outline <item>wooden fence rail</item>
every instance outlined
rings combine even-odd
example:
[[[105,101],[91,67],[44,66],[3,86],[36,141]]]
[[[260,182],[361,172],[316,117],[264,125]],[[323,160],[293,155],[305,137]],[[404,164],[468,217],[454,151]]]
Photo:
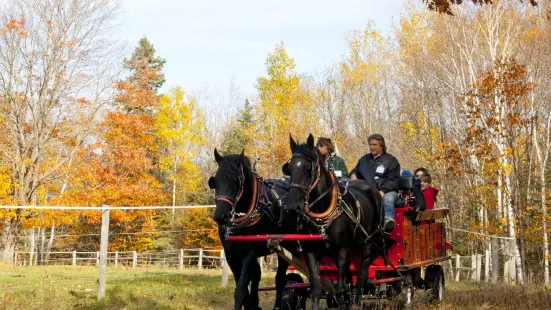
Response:
[[[123,251],[107,252],[107,264],[111,266],[120,267],[160,267],[173,268],[196,267],[199,269],[204,269],[222,268],[224,260],[223,249],[182,249],[174,251],[152,252]],[[42,261],[37,261],[42,265],[78,265],[99,266],[100,255],[100,251],[68,251],[64,252],[56,251],[50,252],[49,258]],[[35,261],[36,253],[31,256],[30,252],[15,252],[15,264],[21,266],[37,265]],[[266,260],[260,259],[259,261],[262,267],[266,269],[272,269],[276,267],[277,263],[277,258],[274,253],[266,258]]]
[[[454,255],[446,264],[447,270],[448,270],[447,277],[451,280],[457,281],[464,280],[468,280],[476,282],[480,282],[483,281],[496,283],[499,277],[505,282],[512,284],[514,284],[515,275],[510,275],[511,266],[514,262],[512,258],[503,260],[503,266],[502,268],[503,276],[498,276],[499,266],[493,264],[499,264],[499,260],[494,260],[492,263],[492,256],[489,250],[482,254],[474,254],[467,256]]]

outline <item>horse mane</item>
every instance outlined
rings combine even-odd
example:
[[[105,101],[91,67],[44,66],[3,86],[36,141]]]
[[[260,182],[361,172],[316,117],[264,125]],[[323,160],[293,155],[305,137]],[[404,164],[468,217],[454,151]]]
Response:
[[[317,159],[322,171],[326,170],[325,167],[324,160],[323,156],[317,148],[315,146],[313,149],[309,147],[307,143],[303,143],[299,145],[297,145],[297,146],[293,153],[299,153],[311,159],[311,160],[315,160]]]
[[[234,180],[241,173],[239,165],[239,160],[241,156],[240,154],[231,154],[223,157],[223,165],[225,169],[221,172],[224,179],[229,180]],[[251,171],[251,164],[250,159],[246,156],[242,156],[242,162],[245,175],[247,175],[247,171]]]

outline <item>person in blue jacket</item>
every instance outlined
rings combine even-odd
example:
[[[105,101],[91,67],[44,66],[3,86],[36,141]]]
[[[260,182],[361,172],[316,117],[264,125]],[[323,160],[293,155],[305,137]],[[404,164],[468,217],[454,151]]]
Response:
[[[401,169],[398,160],[392,155],[386,152],[386,144],[383,136],[379,134],[372,134],[368,138],[370,152],[360,158],[356,166],[350,172],[350,180],[363,179],[378,189],[382,197],[384,212],[384,228],[386,232],[390,232],[395,228],[396,224],[394,218],[394,212],[395,204],[398,199],[399,183]]]

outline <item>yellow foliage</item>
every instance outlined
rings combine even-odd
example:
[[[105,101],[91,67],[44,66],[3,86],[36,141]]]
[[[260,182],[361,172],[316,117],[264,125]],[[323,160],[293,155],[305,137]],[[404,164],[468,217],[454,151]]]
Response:
[[[200,172],[198,166],[192,161],[197,157],[200,147],[205,143],[204,134],[204,125],[203,116],[197,106],[195,98],[187,96],[184,90],[180,87],[171,88],[169,93],[162,96],[160,104],[160,109],[155,122],[155,132],[160,145],[165,150],[159,160],[161,170],[169,174],[172,181],[176,183],[179,190],[185,192],[196,191],[201,180]]]
[[[260,102],[254,108],[258,126],[252,126],[245,131],[253,142],[256,155],[260,156],[262,164],[260,168],[262,173],[268,177],[276,177],[280,175],[280,166],[290,157],[289,140],[289,133],[299,139],[305,139],[309,133],[316,131],[317,124],[313,101],[310,94],[301,84],[301,78],[294,72],[295,66],[294,59],[288,56],[283,43],[277,45],[274,52],[269,54],[266,61],[268,77],[258,77],[256,88],[259,93]]]

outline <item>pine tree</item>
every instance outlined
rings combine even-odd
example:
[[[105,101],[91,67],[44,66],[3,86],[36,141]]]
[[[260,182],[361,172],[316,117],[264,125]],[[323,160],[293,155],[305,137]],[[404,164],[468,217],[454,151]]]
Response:
[[[246,99],[243,109],[239,109],[237,120],[233,122],[229,129],[225,133],[223,139],[223,143],[221,148],[222,154],[231,154],[240,153],[243,149],[248,147],[251,142],[250,136],[247,134],[247,130],[253,126],[253,107],[250,103],[248,99]]]
[[[147,113],[152,114],[157,110],[160,98],[157,94],[158,89],[164,84],[165,78],[162,72],[166,60],[155,55],[155,50],[153,46],[145,36],[139,41],[139,45],[135,49],[130,59],[124,59],[124,68],[130,71],[130,75],[124,80],[118,82],[116,86],[120,93],[116,98],[117,103],[123,106],[126,113]]]

